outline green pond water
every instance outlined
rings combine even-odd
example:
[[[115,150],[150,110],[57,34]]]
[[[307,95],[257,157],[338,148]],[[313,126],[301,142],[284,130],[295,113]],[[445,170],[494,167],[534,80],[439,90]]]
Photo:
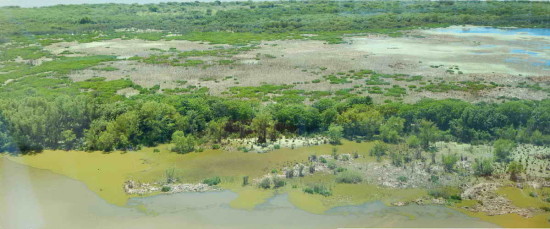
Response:
[[[18,164],[5,159],[0,159],[0,228],[133,228],[308,228],[367,227],[496,227],[496,225],[479,220],[450,209],[438,206],[423,206],[389,207],[379,202],[374,202],[356,206],[350,206],[333,208],[322,215],[312,214],[294,207],[288,200],[286,195],[277,195],[252,210],[240,210],[229,207],[229,202],[238,196],[234,192],[222,191],[202,193],[183,193],[131,199],[126,207],[120,207],[108,203],[91,191],[82,183],[54,173]]]

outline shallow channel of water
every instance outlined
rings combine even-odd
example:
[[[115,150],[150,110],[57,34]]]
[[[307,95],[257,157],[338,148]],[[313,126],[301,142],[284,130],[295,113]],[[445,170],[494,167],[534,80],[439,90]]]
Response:
[[[512,35],[520,35],[543,36],[550,36],[550,28],[505,28],[483,27],[466,27],[462,28],[458,27],[449,27],[451,28],[446,28],[434,29],[439,32],[454,33],[462,33],[469,34],[467,33],[477,34],[475,33],[481,34],[485,34],[489,33],[489,34]]]
[[[295,228],[377,227],[497,227],[494,225],[441,206],[422,206],[390,207],[378,202],[367,203],[362,205],[333,208],[323,215],[312,214],[297,208],[289,202],[286,195],[278,195],[250,211],[230,208],[228,203],[238,196],[234,192],[226,191],[199,193],[183,193],[131,199],[127,207],[119,207],[108,203],[86,188],[83,183],[45,170],[36,169],[15,163],[5,159],[0,159],[0,228],[133,228]]]

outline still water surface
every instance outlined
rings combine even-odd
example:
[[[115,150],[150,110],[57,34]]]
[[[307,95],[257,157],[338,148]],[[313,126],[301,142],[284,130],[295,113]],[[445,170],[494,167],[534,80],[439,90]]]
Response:
[[[325,228],[348,227],[496,227],[496,225],[479,220],[450,209],[438,206],[423,206],[389,207],[379,202],[366,203],[362,205],[333,208],[323,215],[312,214],[294,207],[288,200],[286,195],[278,195],[253,210],[242,210],[230,208],[228,203],[236,197],[235,193],[227,191],[200,193],[183,193],[131,199],[127,207],[121,207],[109,204],[92,192],[82,183],[54,173],[17,164],[6,159],[0,159],[0,228],[129,228],[133,229],[142,228]]]

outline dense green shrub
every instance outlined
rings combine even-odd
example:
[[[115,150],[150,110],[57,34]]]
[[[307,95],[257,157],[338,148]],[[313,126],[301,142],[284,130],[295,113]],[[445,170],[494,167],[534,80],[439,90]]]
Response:
[[[211,177],[211,178],[204,179],[202,183],[206,184],[210,186],[219,185],[217,184],[221,183],[221,181],[220,177],[216,176],[215,177]]]
[[[341,183],[358,183],[362,181],[363,179],[363,178],[362,174],[356,171],[351,170],[347,170],[343,172],[338,174],[336,177],[336,182]]]
[[[258,184],[260,188],[267,189],[271,188],[271,179],[268,177],[264,177],[266,178],[261,179],[259,184]]]
[[[474,170],[474,174],[477,176],[491,176],[494,170],[493,163],[494,162],[490,159],[486,158],[487,159],[476,159],[473,165]]]
[[[325,196],[331,196],[332,194],[331,190],[325,186],[320,184],[314,184],[316,185],[309,186],[303,189],[304,192],[310,194],[319,194]]]

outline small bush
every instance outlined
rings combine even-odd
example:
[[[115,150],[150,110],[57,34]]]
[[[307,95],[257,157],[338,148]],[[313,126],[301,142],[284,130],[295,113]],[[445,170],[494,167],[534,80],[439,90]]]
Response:
[[[317,160],[317,155],[313,155],[315,154],[311,155],[308,157],[308,160],[312,162],[318,161]]]
[[[439,176],[435,175],[431,175],[430,180],[432,183],[438,183],[439,181]]]
[[[285,173],[285,177],[288,178],[293,178],[294,176],[294,170],[292,169],[288,169],[290,170],[286,170]]]
[[[452,154],[448,155],[444,155],[442,156],[442,160],[444,167],[444,168],[446,172],[452,172],[456,163],[459,159],[457,155],[455,154]]]
[[[321,157],[320,160],[321,163],[327,163],[327,160],[323,157]]]
[[[269,189],[271,186],[271,182],[270,178],[266,177],[267,178],[264,178],[260,181],[259,186],[261,188],[265,189]]]
[[[279,144],[275,144],[274,147],[274,149],[280,149],[281,148]]]
[[[172,183],[177,181],[175,169],[173,168],[169,169],[166,169],[165,172],[166,179],[166,183]]]
[[[212,149],[216,149],[214,150],[219,149],[222,147],[218,144],[213,144],[212,147]]]
[[[332,155],[331,153],[332,156],[335,160],[338,159],[338,153],[337,155],[338,149],[337,148],[333,148],[332,151]]]
[[[548,207],[544,206],[546,207],[541,207],[541,209],[547,212],[550,212],[550,207]]]
[[[163,186],[161,189],[162,192],[169,192],[171,189],[171,187],[167,186]]]
[[[494,170],[493,163],[492,159],[476,159],[473,165],[474,169],[474,174],[477,176],[491,176]]]
[[[396,179],[400,182],[407,182],[408,180],[409,179],[405,176],[400,176]]]
[[[345,154],[343,156],[342,154],[341,160],[344,161],[349,161],[350,159],[349,155]]]
[[[329,196],[333,194],[331,192],[326,186],[322,185],[315,185],[308,187],[304,188],[303,192],[310,194],[319,194],[325,196]]]
[[[210,186],[219,185],[217,184],[221,183],[221,181],[220,177],[216,176],[214,177],[205,179],[204,181],[203,179],[203,183],[206,184]]]
[[[460,201],[463,199],[458,195],[454,194],[456,195],[451,195],[449,199],[451,200]]]
[[[315,166],[314,165],[310,165],[309,168],[309,173],[313,174],[315,171]]]
[[[530,191],[529,196],[534,197],[538,197],[537,193],[533,192],[531,192]]]
[[[282,179],[278,177],[273,177],[272,182],[273,180],[273,188],[277,188],[282,187],[286,185],[286,182]]]
[[[433,197],[436,198],[441,198],[449,200],[461,200],[460,195],[459,197],[460,191],[455,189],[454,189],[450,187],[441,187],[443,188],[433,189],[428,191],[428,194]]]
[[[346,168],[340,167],[339,166],[336,170],[337,173],[338,171],[338,173],[346,171]]]
[[[332,170],[336,169],[337,165],[336,165],[335,161],[330,161],[327,163],[327,167]]]
[[[362,181],[363,180],[362,176],[359,172],[355,171],[348,170],[341,173],[340,172],[336,178],[336,182],[341,183],[358,183]]]
[[[161,151],[158,149],[154,149],[153,152],[155,153],[159,153]]]
[[[249,176],[245,176],[243,177],[243,181],[242,185],[245,186],[249,184]]]

